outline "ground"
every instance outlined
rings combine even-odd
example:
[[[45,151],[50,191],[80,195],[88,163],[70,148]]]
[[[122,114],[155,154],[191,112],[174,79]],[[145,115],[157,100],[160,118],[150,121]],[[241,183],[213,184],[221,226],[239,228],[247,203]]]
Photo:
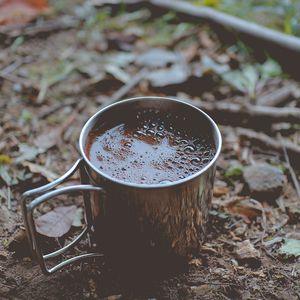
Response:
[[[111,14],[110,7],[96,7],[75,1],[62,8],[50,3],[53,11],[29,24],[13,29],[5,27],[1,30],[0,113],[0,202],[0,298],[5,299],[239,299],[300,299],[299,273],[300,241],[299,184],[299,127],[300,83],[282,71],[283,67],[269,56],[256,56],[255,51],[239,40],[221,43],[218,34],[204,23],[184,23],[172,12],[162,15],[156,11],[153,15],[147,8],[129,12],[122,6]],[[215,118],[221,129],[223,140],[222,153],[218,163],[207,238],[199,254],[189,260],[188,269],[162,279],[158,278],[147,282],[126,282],[106,266],[105,259],[85,262],[49,276],[43,275],[37,263],[31,259],[24,234],[20,205],[20,195],[26,190],[47,183],[65,172],[79,156],[78,137],[85,122],[102,106],[113,101],[136,95],[169,95],[188,100],[205,110]],[[276,169],[278,176],[270,184],[278,183],[273,190],[264,185],[263,192],[254,191],[248,175],[249,166],[256,166],[261,162]],[[48,249],[62,244],[77,232],[78,228],[73,226],[63,237],[53,239],[40,235],[40,243]],[[62,198],[40,208],[38,212],[47,212],[61,201],[80,206],[79,197]],[[67,256],[88,249],[86,240]],[[264,106],[270,107],[262,116],[256,116]],[[231,105],[240,109],[233,114]],[[77,174],[71,182],[79,181]],[[281,114],[288,108],[287,117]],[[257,132],[264,135],[257,140]]]

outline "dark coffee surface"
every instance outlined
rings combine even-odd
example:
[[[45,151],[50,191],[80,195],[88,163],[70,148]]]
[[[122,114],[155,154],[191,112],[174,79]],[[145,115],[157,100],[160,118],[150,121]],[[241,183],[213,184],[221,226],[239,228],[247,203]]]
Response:
[[[206,132],[201,133],[201,127],[198,135],[189,135],[188,130],[182,126],[186,120],[181,120],[182,117],[170,114],[165,115],[151,109],[139,111],[126,121],[118,124],[107,124],[104,126],[96,126],[89,134],[85,150],[88,157],[92,164],[108,175],[126,182],[144,184],[162,184],[179,180],[189,176],[197,172],[211,161],[215,154],[215,147],[211,138],[205,137]]]

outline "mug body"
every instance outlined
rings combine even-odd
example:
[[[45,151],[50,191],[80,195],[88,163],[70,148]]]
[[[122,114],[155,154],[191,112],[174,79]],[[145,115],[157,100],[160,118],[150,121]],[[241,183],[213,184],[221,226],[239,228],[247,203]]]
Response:
[[[95,193],[91,198],[91,205],[94,229],[94,239],[99,247],[104,251],[106,257],[118,265],[134,262],[134,266],[154,265],[163,263],[172,265],[173,261],[185,260],[190,256],[197,253],[205,238],[209,209],[211,203],[216,160],[220,152],[221,144],[221,138],[219,130],[210,117],[200,110],[186,103],[173,99],[158,97],[142,97],[127,100],[114,104],[103,109],[93,116],[85,125],[80,135],[80,148],[84,163],[86,177],[83,183],[89,183],[104,188],[106,195],[104,203]],[[89,132],[97,124],[113,120],[120,121],[126,112],[130,112],[145,108],[150,108],[187,116],[186,129],[196,132],[204,132],[212,136],[215,146],[215,155],[211,161],[198,172],[181,180],[164,184],[139,184],[122,181],[107,175],[93,165],[88,158],[85,149]]]

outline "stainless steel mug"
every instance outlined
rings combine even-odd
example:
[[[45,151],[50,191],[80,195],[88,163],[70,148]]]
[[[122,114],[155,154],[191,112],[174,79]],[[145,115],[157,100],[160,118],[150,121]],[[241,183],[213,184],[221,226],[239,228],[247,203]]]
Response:
[[[152,264],[161,264],[160,260],[154,260],[158,257],[185,258],[198,252],[205,237],[209,209],[211,201],[216,162],[221,150],[221,134],[216,124],[206,113],[188,103],[174,99],[162,97],[140,97],[121,101],[103,108],[91,117],[82,129],[79,140],[81,157],[70,170],[58,179],[44,186],[25,192],[22,203],[23,216],[31,250],[38,261],[44,273],[50,274],[76,261],[89,257],[103,256],[100,252],[83,254],[64,261],[50,269],[46,265],[46,260],[60,255],[75,245],[87,234],[91,237],[107,257],[118,264],[130,260],[136,260],[137,264],[143,260],[147,260]],[[133,111],[150,108],[186,116],[188,129],[194,132],[204,132],[212,137],[215,144],[215,154],[212,160],[198,172],[178,181],[161,184],[140,184],[125,182],[107,175],[91,163],[85,152],[85,147],[88,135],[94,125],[111,120],[117,120],[121,122],[125,115]],[[83,192],[84,198],[86,224],[82,232],[70,244],[52,253],[43,254],[39,246],[33,216],[33,212],[36,207],[54,197],[59,195],[77,191]],[[53,189],[74,174],[78,169],[82,184]]]

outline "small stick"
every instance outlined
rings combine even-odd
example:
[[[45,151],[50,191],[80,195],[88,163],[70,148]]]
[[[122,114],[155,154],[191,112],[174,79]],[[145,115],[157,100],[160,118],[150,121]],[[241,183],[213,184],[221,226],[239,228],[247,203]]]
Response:
[[[288,85],[274,91],[258,98],[257,100],[257,104],[259,105],[268,106],[279,106],[285,103],[289,100],[294,96],[295,86],[293,85]]]
[[[266,124],[282,122],[295,123],[300,123],[300,109],[287,107],[281,108],[261,106],[249,105],[242,106],[238,104],[225,102],[206,102],[199,100],[194,100],[189,102],[203,109],[214,116],[217,120],[221,121],[233,122],[242,124],[246,123],[251,123],[255,124],[260,127],[261,125]]]
[[[44,111],[41,111],[38,115],[39,119],[43,119],[47,117],[51,114],[64,107],[69,106],[73,106],[77,104],[77,101],[67,101],[63,103],[58,103],[54,105],[49,109]]]
[[[280,142],[281,143],[284,155],[287,165],[289,171],[295,188],[298,196],[300,200],[300,186],[293,168],[292,167],[290,163],[290,160],[288,155],[287,150],[284,143],[281,141],[283,140],[281,135],[280,133],[278,134]]]
[[[300,147],[293,143],[287,140],[282,139],[280,144],[276,139],[275,139],[265,134],[260,132],[256,132],[252,130],[243,128],[237,128],[236,131],[238,135],[242,138],[249,140],[252,142],[257,144],[263,148],[267,149],[271,149],[284,155],[282,145],[284,145],[287,152],[289,156],[292,160],[296,162],[296,167],[297,165],[300,167],[299,163],[300,159]]]
[[[148,72],[147,68],[143,68],[124,85],[111,96],[108,101],[104,102],[103,105],[106,105],[111,104],[120,100],[128,94],[139,82],[145,78],[148,73]]]
[[[7,188],[7,199],[8,209],[11,210],[12,209],[11,198],[11,190],[9,185]]]
[[[62,30],[68,30],[74,28],[78,26],[80,20],[70,16],[66,16],[53,20],[45,21],[40,24],[25,26],[9,27],[4,31],[0,31],[0,34],[6,39],[12,39],[16,38],[21,35],[25,37],[35,37],[38,35],[43,35]]]

